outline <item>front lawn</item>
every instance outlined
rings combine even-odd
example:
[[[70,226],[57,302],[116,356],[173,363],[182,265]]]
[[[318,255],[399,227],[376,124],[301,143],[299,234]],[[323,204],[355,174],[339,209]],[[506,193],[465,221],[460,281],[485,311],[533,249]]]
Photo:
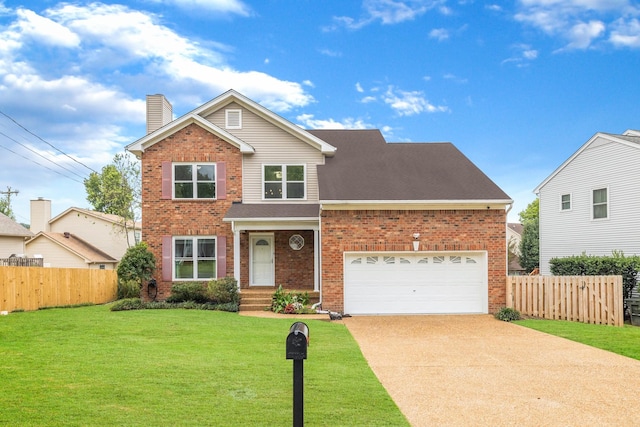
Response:
[[[640,360],[640,327],[636,327],[628,325],[624,325],[624,327],[616,327],[604,325],[597,325],[574,322],[554,320],[541,320],[533,319],[531,320],[523,320],[514,322],[514,323],[549,334],[558,336],[635,359]]]
[[[110,312],[107,305],[9,314],[0,319],[0,425],[72,425],[243,426],[287,426],[292,424],[292,360],[285,360],[285,343],[289,328],[295,320],[252,318],[224,312],[189,310],[150,310]],[[311,426],[401,426],[409,424],[368,366],[355,342],[343,324],[309,319],[310,345],[304,367],[304,424]]]

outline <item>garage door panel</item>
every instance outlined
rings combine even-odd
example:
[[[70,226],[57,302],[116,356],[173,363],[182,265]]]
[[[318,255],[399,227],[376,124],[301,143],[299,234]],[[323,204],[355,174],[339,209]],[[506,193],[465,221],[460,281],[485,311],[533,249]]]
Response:
[[[345,312],[353,314],[446,313],[477,313],[486,312],[486,268],[485,255],[481,253],[457,253],[413,254],[346,254],[345,259],[345,269],[344,290]]]

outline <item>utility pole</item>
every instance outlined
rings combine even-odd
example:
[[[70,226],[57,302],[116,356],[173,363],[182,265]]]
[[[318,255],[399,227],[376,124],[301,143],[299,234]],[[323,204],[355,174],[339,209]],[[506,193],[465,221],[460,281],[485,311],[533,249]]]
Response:
[[[13,189],[9,186],[7,186],[7,191],[0,191],[0,194],[6,195],[7,205],[9,207],[10,207],[11,197],[12,194],[16,194],[15,195],[19,194],[19,190],[11,190]]]

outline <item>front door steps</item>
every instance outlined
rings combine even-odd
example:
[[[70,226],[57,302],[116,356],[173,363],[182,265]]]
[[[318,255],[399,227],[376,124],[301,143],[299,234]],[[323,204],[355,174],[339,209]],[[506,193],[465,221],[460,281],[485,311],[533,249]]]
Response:
[[[261,288],[244,288],[240,290],[240,302],[239,311],[264,311],[270,309],[273,295],[278,288],[272,287],[263,287]],[[303,290],[293,290],[285,289],[284,292],[308,293],[310,302],[309,305],[316,304],[319,300],[319,292]]]

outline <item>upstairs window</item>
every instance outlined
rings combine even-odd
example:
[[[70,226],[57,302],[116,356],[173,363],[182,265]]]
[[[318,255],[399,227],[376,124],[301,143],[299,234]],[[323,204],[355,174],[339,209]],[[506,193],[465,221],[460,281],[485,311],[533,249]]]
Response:
[[[173,184],[174,192],[174,198],[179,199],[216,199],[216,165],[212,163],[210,164],[174,164]]]
[[[606,188],[593,190],[592,197],[593,215],[593,219],[604,219],[608,218],[608,192]]]
[[[561,196],[561,209],[562,211],[571,210],[571,194],[565,194]]]
[[[305,169],[304,165],[266,165],[264,168],[263,178],[264,186],[264,199],[305,199]]]

